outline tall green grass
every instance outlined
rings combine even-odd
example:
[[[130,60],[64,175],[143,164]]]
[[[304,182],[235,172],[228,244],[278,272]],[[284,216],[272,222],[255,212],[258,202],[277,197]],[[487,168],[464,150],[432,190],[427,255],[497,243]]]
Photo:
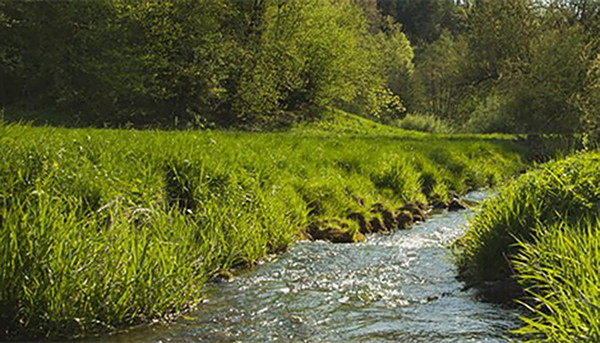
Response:
[[[600,219],[591,220],[586,220],[574,225],[561,222],[548,227],[538,227],[539,231],[545,233],[539,235],[534,243],[519,242],[520,252],[513,260],[518,279],[527,289],[528,297],[520,301],[530,312],[530,316],[523,318],[525,325],[516,332],[525,335],[533,342],[600,342],[600,235]]]
[[[530,335],[534,341],[562,342],[591,341],[600,341],[600,287],[600,241],[598,233],[600,218],[600,152],[580,153],[563,160],[551,162],[540,166],[500,189],[498,196],[486,202],[481,210],[470,223],[470,227],[461,243],[461,248],[457,260],[463,276],[471,283],[478,284],[515,277],[528,295],[520,302],[532,311],[531,316],[523,318],[525,326],[517,332]]]
[[[519,240],[530,241],[537,232],[537,224],[552,225],[558,222],[576,223],[584,217],[600,215],[600,153],[581,153],[566,159],[545,164],[523,175],[517,180],[500,189],[497,196],[485,203],[482,209],[471,222],[470,227],[462,241],[464,247],[458,258],[459,265],[467,278],[475,283],[503,279],[513,274],[509,260],[519,249],[515,243]]]
[[[346,217],[352,211],[367,212],[372,205],[382,203],[393,210],[407,202],[422,201],[433,195],[446,196],[449,189],[461,191],[494,184],[522,168],[519,147],[511,140],[468,138],[449,139],[431,135],[419,137],[386,128],[387,134],[345,134],[323,130],[296,130],[292,133],[176,132],[41,128],[12,124],[0,126],[0,339],[16,339],[28,337],[70,337],[175,316],[195,305],[202,296],[202,285],[222,270],[254,263],[267,254],[279,252],[301,237],[301,231],[315,221]]]

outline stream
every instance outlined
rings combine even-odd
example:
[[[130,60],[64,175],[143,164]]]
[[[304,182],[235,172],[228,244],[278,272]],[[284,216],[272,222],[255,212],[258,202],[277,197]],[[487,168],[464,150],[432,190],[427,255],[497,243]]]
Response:
[[[174,342],[453,342],[508,342],[506,336],[509,330],[518,326],[518,314],[515,310],[478,301],[473,291],[462,291],[464,285],[455,279],[456,274],[448,247],[453,241],[464,233],[467,220],[473,211],[468,210],[456,212],[441,212],[407,230],[387,235],[372,235],[365,242],[356,244],[334,244],[323,242],[300,242],[274,260],[228,281],[206,286],[206,299],[196,311],[171,324],[137,328],[127,333],[90,339],[85,342],[104,343],[143,342],[161,343]],[[488,195],[484,192],[473,192],[465,196],[467,200],[480,201]]]

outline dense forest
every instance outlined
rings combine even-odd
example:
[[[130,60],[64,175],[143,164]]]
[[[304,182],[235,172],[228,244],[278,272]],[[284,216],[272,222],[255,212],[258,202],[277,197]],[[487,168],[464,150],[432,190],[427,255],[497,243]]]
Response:
[[[284,0],[146,1],[101,0],[97,1],[0,1],[0,107],[23,113],[43,113],[42,121],[81,126],[144,127],[230,127],[259,130],[288,127],[291,123],[319,118],[325,108],[337,107],[391,124],[408,115],[415,120],[443,122],[444,126],[458,132],[557,133],[561,134],[584,133],[593,138],[598,127],[600,102],[600,2],[589,0],[462,0],[322,0],[288,1]]]

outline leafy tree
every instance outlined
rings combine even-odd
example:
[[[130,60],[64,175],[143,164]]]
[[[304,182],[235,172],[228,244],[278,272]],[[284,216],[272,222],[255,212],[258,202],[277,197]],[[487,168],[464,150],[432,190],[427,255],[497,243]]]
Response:
[[[487,0],[476,0],[469,13],[466,37],[468,43],[469,75],[465,76],[477,85],[493,84],[519,66],[522,61],[527,61],[530,57],[530,43],[539,32],[540,25],[539,19],[531,1],[527,0],[507,0],[503,1]]]
[[[387,80],[387,86],[393,93],[398,95],[402,98],[408,97],[410,90],[409,83],[414,71],[414,66],[413,62],[414,56],[414,52],[406,35],[402,32],[402,28],[400,24],[394,23],[391,17],[387,17],[384,21],[385,25],[381,31],[377,34],[378,44],[378,50],[381,54],[382,61],[380,63]]]
[[[465,6],[460,1],[440,0],[379,0],[378,4],[383,14],[392,16],[398,22],[402,24],[404,30],[411,42],[416,45],[420,46],[434,42],[441,36],[443,32],[450,32],[453,34],[457,34],[461,31],[463,23]]]
[[[351,0],[223,0],[205,1],[187,0],[145,1],[107,0],[92,2],[17,2],[0,0],[0,34],[7,38],[0,45],[0,105],[44,111],[51,109],[69,114],[68,122],[89,125],[181,126],[214,123],[224,126],[240,126],[256,128],[278,125],[313,117],[327,106],[353,106],[367,113],[378,113],[384,107],[398,102],[398,97],[387,86],[399,93],[403,79],[410,71],[411,48],[403,34],[392,26],[384,35],[368,17],[377,18],[373,5],[364,7]]]
[[[132,2],[115,0],[90,2],[18,2],[6,1],[1,3],[0,11],[12,24],[2,26],[3,36],[10,37],[9,41],[2,45],[4,50],[13,51],[14,63],[4,65],[1,72],[9,77],[2,79],[2,88],[15,90],[3,96],[2,104],[35,109],[45,110],[52,109],[70,114],[84,124],[157,124],[172,123],[177,117],[187,120],[213,99],[218,92],[217,83],[220,77],[215,71],[219,69],[217,54],[224,51],[215,41],[220,40],[218,14],[220,2],[179,1],[175,2]]]
[[[460,101],[467,97],[468,85],[464,80],[463,74],[466,67],[467,44],[464,39],[454,38],[449,34],[443,34],[438,40],[423,49],[416,60],[416,67],[413,80],[412,108],[417,111],[434,114],[441,118],[448,119],[457,119]]]
[[[578,24],[582,26],[584,30],[590,34],[594,34],[597,36],[600,31],[600,2],[595,0],[561,0],[543,1],[539,0],[543,6],[551,9],[552,12],[559,11],[563,14],[564,18],[567,19],[570,25]]]
[[[25,105],[34,103],[48,106],[75,105],[86,101],[96,87],[97,81],[89,71],[106,40],[103,35],[103,23],[110,11],[109,3],[102,1],[92,2],[84,4],[80,2],[33,2],[1,1],[0,6],[0,34],[3,38],[0,50],[0,56],[2,63],[0,67],[2,90],[0,101],[4,105],[15,102]]]
[[[119,123],[128,122],[139,124],[153,123],[160,124],[175,124],[179,121],[188,122],[195,120],[199,117],[206,117],[212,108],[221,101],[225,101],[220,83],[227,77],[227,70],[230,41],[219,32],[229,13],[223,3],[218,1],[206,2],[184,0],[159,2],[149,1],[140,2],[114,1],[114,16],[111,17],[107,28],[109,36],[118,40],[119,44],[107,50],[99,64],[104,73],[110,99],[118,116],[111,121]]]
[[[586,80],[590,52],[584,35],[579,27],[575,26],[564,29],[551,29],[546,31],[537,39],[532,42],[532,57],[528,62],[512,75],[507,83],[513,86],[509,93],[509,100],[505,109],[507,117],[512,115],[519,124],[515,129],[518,132],[531,134],[552,133],[571,133],[580,132],[583,127],[583,117],[577,106],[576,100],[583,91]]]
[[[286,122],[313,117],[324,107],[352,103],[366,91],[382,86],[383,77],[373,64],[373,55],[376,48],[368,30],[368,23],[360,8],[350,1],[340,0],[334,1],[313,0],[309,1],[268,1],[264,3],[259,36],[255,37],[253,47],[248,49],[240,71],[237,87],[233,92],[237,95],[233,104],[234,111],[242,123],[253,125],[268,123]]]
[[[586,78],[582,92],[576,97],[576,105],[579,111],[581,111],[581,125],[583,126],[582,130],[586,137],[584,142],[587,147],[600,147],[600,54],[597,54],[591,62],[586,74]]]

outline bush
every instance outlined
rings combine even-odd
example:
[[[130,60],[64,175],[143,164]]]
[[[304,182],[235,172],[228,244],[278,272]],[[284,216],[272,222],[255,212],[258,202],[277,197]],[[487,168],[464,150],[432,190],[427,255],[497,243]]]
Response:
[[[496,92],[491,92],[483,101],[476,103],[474,111],[470,114],[468,119],[461,128],[462,132],[474,133],[513,132],[516,124],[510,116],[505,115],[506,99]]]
[[[405,117],[392,122],[392,125],[406,130],[426,132],[433,133],[450,133],[453,131],[452,127],[442,120],[435,116],[428,114],[407,114]]]

